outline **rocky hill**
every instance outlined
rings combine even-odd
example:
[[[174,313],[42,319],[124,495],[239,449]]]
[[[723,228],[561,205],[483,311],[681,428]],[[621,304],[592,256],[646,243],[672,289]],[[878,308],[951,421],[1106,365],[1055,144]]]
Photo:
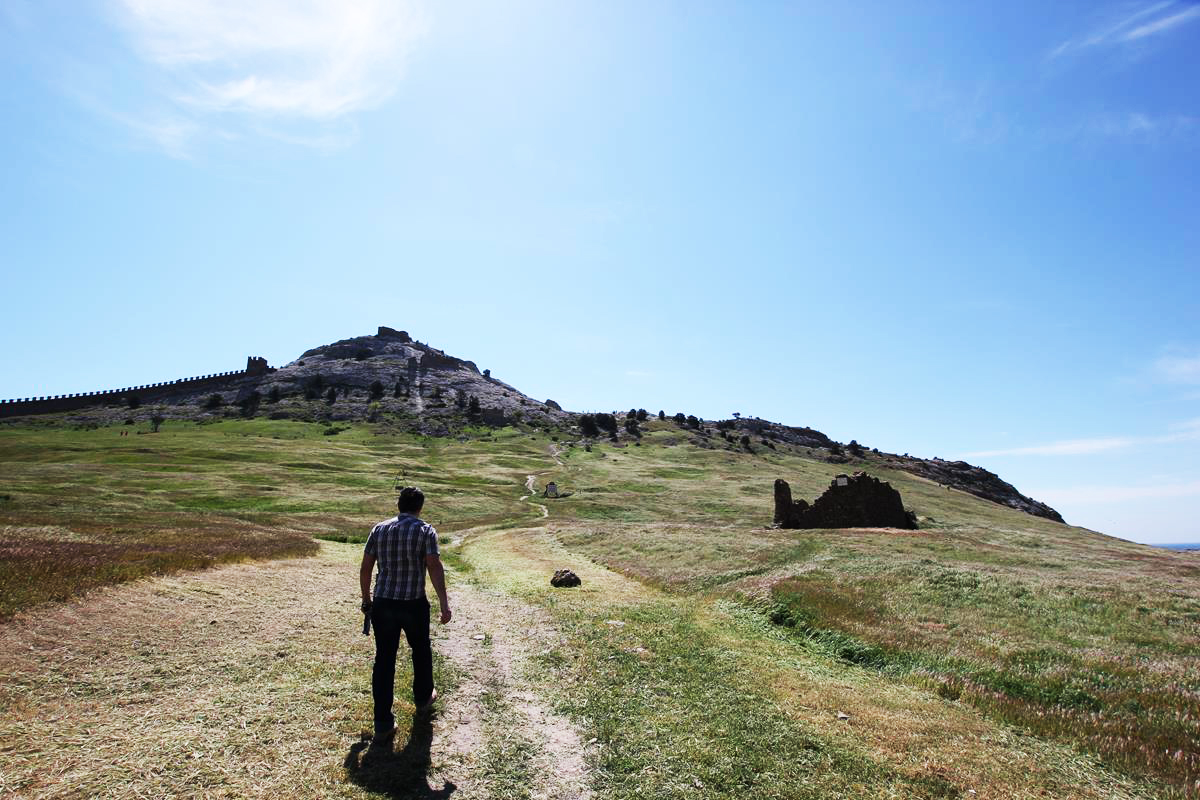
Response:
[[[538,401],[469,362],[414,339],[406,332],[381,325],[376,334],[355,337],[312,348],[283,367],[271,369],[260,359],[249,358],[247,370],[150,386],[104,392],[81,398],[92,405],[65,414],[73,424],[110,424],[156,418],[207,420],[231,416],[259,416],[330,423],[366,421],[427,435],[445,436],[471,425],[519,425],[558,430],[567,437],[584,437],[590,430],[580,427],[581,414],[563,411],[553,400]],[[836,442],[818,430],[747,418],[711,421],[680,413],[663,419],[691,435],[696,446],[737,450],[786,447],[832,463],[859,463],[906,471],[935,482],[1040,517],[1062,522],[1062,517],[1052,507],[1029,498],[991,472],[964,462],[917,458]],[[596,415],[607,419],[606,435],[613,440],[637,440],[637,427],[627,428],[626,412]],[[53,400],[29,414],[60,411]]]
[[[298,359],[264,377],[257,388],[260,409],[273,416],[339,421],[387,419],[401,426],[432,435],[445,435],[461,424],[477,423],[495,426],[524,423],[541,427],[569,424],[571,417],[551,400],[538,402],[467,361],[413,339],[405,332],[381,326],[376,334],[347,339],[305,351]]]

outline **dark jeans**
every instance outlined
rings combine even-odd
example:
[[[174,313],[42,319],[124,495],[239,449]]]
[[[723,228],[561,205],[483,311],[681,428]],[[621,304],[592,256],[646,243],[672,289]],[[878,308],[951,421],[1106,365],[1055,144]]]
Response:
[[[372,605],[371,618],[375,636],[376,652],[372,676],[372,687],[374,703],[374,726],[377,733],[390,731],[395,723],[392,707],[394,695],[395,664],[402,631],[412,651],[413,673],[412,691],[414,703],[419,707],[428,703],[434,688],[432,670],[432,654],[430,638],[430,605],[427,599],[411,600],[376,599]]]

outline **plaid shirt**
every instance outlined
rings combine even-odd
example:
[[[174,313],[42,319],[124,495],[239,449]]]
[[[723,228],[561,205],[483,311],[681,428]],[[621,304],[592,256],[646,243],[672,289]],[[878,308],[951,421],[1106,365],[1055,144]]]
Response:
[[[365,553],[376,557],[378,568],[374,598],[407,600],[425,598],[425,556],[439,554],[437,534],[434,528],[411,514],[401,514],[374,526],[365,545]]]

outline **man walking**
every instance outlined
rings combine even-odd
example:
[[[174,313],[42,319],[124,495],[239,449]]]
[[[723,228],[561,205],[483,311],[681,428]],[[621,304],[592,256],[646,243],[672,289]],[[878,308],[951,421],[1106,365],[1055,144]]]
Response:
[[[413,666],[412,696],[419,712],[430,711],[437,696],[433,683],[430,635],[430,606],[425,593],[425,574],[427,569],[437,594],[441,610],[440,621],[443,625],[450,621],[451,613],[435,529],[418,517],[424,503],[424,495],[418,487],[404,487],[398,499],[398,516],[377,524],[372,530],[366,543],[360,571],[363,612],[369,615],[375,630],[376,652],[372,676],[375,740],[381,742],[395,733],[395,721],[393,713],[395,662],[402,631],[411,649]],[[379,568],[372,601],[371,574],[377,563]]]

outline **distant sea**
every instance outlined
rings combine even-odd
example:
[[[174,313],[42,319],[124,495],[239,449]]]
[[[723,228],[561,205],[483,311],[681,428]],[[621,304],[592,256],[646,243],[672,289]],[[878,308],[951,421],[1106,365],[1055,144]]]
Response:
[[[1176,544],[1160,544],[1155,546],[1168,549],[1177,550],[1200,550],[1200,543],[1178,543]]]

